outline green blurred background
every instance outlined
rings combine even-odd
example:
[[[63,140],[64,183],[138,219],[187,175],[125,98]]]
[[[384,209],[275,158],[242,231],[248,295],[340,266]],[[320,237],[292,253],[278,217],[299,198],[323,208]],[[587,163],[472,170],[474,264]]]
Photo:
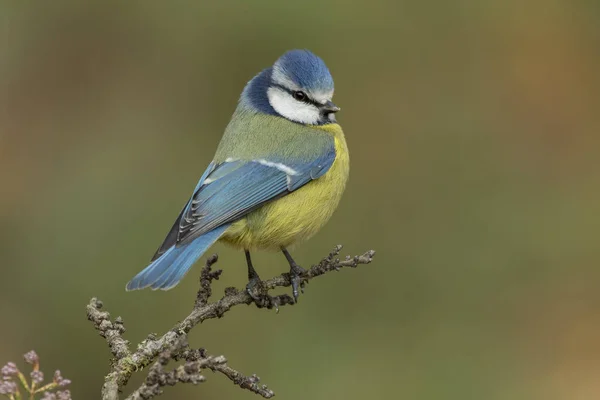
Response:
[[[111,354],[84,315],[89,297],[100,296],[109,311],[125,318],[128,339],[137,344],[149,332],[162,333],[187,314],[196,295],[198,267],[172,292],[124,292],[125,283],[149,261],[211,157],[245,83],[289,48],[309,48],[326,60],[336,82],[336,101],[352,155],[351,179],[340,207],[324,230],[292,253],[307,267],[341,242],[346,255],[376,249],[374,264],[313,281],[298,307],[285,307],[280,313],[239,306],[220,320],[211,320],[192,331],[191,344],[228,357],[231,365],[248,374],[255,372],[283,399],[599,399],[600,393],[600,2],[594,1],[415,1],[237,1],[217,2],[2,2],[0,13],[0,363],[19,360],[31,347],[39,351],[46,374],[59,367],[72,381],[74,399],[97,399]],[[207,384],[167,388],[163,399],[250,399],[255,397],[209,371]],[[215,290],[246,284],[243,254],[217,244],[224,273]],[[284,271],[287,265],[280,254],[257,254],[256,265],[264,278]],[[142,381],[138,373],[127,388],[126,394]]]

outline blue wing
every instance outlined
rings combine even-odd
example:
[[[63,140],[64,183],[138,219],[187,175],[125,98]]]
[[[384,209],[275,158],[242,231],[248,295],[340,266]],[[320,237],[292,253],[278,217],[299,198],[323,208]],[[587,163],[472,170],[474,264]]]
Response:
[[[319,153],[307,160],[277,158],[249,160],[239,160],[229,159],[220,163],[212,162],[207,169],[198,183],[191,198],[184,207],[164,241],[155,254],[150,265],[133,278],[127,286],[128,291],[147,287],[168,290],[178,283],[193,264],[225,231],[229,224],[268,202],[290,193],[326,173],[335,160],[334,140]]]
[[[161,245],[155,253],[151,260],[152,261],[157,259],[169,249],[172,245],[176,243],[179,230],[179,226],[181,218],[183,214],[186,210],[191,200],[188,200],[177,218],[174,223],[172,227]],[[215,170],[216,164],[215,162],[211,162],[206,170],[201,177],[194,191],[195,194],[204,182],[207,176]]]
[[[331,166],[335,158],[335,151],[333,146],[320,156],[308,162],[259,159],[250,161],[232,160],[216,165],[214,169],[197,188],[194,194],[182,212],[179,222],[179,231],[174,244],[179,246],[190,242],[195,238],[220,226],[237,220],[263,204],[296,190],[310,181],[323,175]]]

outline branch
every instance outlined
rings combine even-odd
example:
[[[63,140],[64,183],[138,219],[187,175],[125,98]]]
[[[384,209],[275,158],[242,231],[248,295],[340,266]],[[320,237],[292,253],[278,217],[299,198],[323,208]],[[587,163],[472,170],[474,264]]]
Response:
[[[204,349],[192,350],[187,343],[187,335],[192,328],[207,319],[220,318],[233,307],[242,304],[250,304],[255,301],[246,291],[233,288],[225,288],[225,294],[220,300],[213,302],[208,301],[212,294],[211,283],[219,278],[223,270],[212,271],[212,266],[219,260],[216,254],[207,259],[200,278],[200,286],[193,309],[189,315],[161,337],[151,334],[137,346],[137,350],[133,353],[129,347],[129,342],[122,337],[125,329],[121,316],[112,321],[108,312],[101,310],[104,304],[94,297],[87,306],[87,316],[101,336],[105,338],[110,350],[114,357],[110,372],[105,378],[102,393],[102,400],[119,400],[119,392],[128,382],[133,373],[152,364],[144,384],[130,395],[127,400],[149,399],[162,393],[161,387],[174,385],[179,382],[197,384],[205,381],[205,377],[199,373],[205,368],[223,374],[234,383],[265,398],[273,397],[274,393],[264,385],[259,386],[259,378],[255,375],[248,377],[228,366],[224,356],[209,356]],[[330,254],[305,272],[301,277],[302,284],[331,271],[338,271],[345,267],[354,268],[362,264],[370,264],[375,254],[372,249],[360,256],[347,257],[343,260],[336,258],[343,247],[338,244]],[[285,273],[263,282],[263,286],[267,291],[279,287],[291,287],[290,274]],[[282,305],[294,304],[294,299],[286,294],[271,297],[266,307],[278,309]],[[176,361],[185,360],[185,363],[168,372],[164,370],[171,360]]]
[[[144,383],[125,400],[141,400],[150,399],[161,394],[164,386],[173,386],[178,383],[191,383],[196,384],[207,381],[205,377],[199,373],[204,369],[209,369],[223,374],[241,387],[249,390],[266,398],[274,397],[274,392],[265,386],[258,386],[259,378],[255,375],[246,377],[227,365],[227,359],[223,356],[213,356],[207,355],[204,349],[196,350],[190,349],[185,338],[181,338],[179,342],[174,349],[164,351],[159,354],[158,359],[152,366]],[[177,367],[171,371],[165,373],[165,368],[172,359],[176,359],[180,356],[186,360],[185,364]]]

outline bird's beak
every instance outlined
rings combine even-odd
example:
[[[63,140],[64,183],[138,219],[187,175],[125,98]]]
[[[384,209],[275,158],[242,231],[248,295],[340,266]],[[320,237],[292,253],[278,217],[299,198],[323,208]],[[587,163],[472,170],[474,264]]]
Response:
[[[340,111],[340,107],[336,106],[332,101],[328,101],[322,106],[322,110],[326,113],[335,113],[339,111]]]

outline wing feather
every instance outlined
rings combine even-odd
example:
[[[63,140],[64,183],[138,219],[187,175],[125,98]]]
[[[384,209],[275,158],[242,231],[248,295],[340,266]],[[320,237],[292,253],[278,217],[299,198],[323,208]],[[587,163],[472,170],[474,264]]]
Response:
[[[335,160],[335,148],[332,138],[319,152],[308,159],[284,158],[264,158],[253,160],[237,160],[229,159],[220,163],[212,162],[207,169],[198,183],[191,198],[187,202],[165,240],[156,253],[153,260],[157,258],[173,245],[180,246],[191,242],[196,238],[221,226],[235,221],[264,204],[294,191],[327,172]]]

